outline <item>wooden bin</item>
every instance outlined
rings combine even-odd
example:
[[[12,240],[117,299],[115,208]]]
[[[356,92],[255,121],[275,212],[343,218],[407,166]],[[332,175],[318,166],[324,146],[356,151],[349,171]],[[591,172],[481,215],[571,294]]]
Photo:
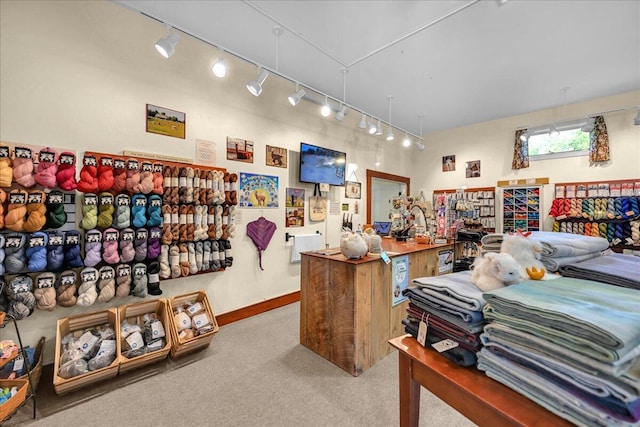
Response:
[[[172,323],[172,319],[167,308],[167,300],[163,298],[125,305],[118,307],[119,320],[122,324],[127,318],[141,316],[148,313],[155,313],[162,323],[165,330],[165,336],[166,344],[162,349],[154,352],[131,358],[128,358],[121,354],[121,345],[118,353],[118,357],[120,362],[119,373],[121,374],[143,366],[149,365],[166,359],[171,348],[172,339],[170,331],[170,323]]]
[[[17,388],[17,393],[5,402],[0,405],[0,422],[2,422],[15,413],[20,406],[26,399],[28,388],[28,380],[16,379],[11,380],[0,380],[0,388],[10,388],[16,386]]]
[[[219,328],[209,302],[208,297],[205,291],[197,291],[188,294],[171,297],[169,298],[168,311],[172,343],[170,354],[171,359],[176,358],[186,354],[209,346],[213,338],[213,335],[217,332]],[[178,330],[174,321],[173,310],[186,304],[186,303],[200,302],[204,307],[210,319],[214,326],[213,330],[202,335],[184,340],[180,339],[178,335]]]
[[[103,380],[115,377],[118,373],[119,363],[120,346],[118,312],[117,308],[111,308],[106,310],[59,319],[57,322],[57,327],[53,383],[55,392],[60,395],[76,390]],[[57,375],[60,367],[59,361],[61,354],[61,341],[64,336],[71,332],[105,324],[107,323],[114,329],[116,337],[116,358],[109,366],[71,378],[65,379]]]

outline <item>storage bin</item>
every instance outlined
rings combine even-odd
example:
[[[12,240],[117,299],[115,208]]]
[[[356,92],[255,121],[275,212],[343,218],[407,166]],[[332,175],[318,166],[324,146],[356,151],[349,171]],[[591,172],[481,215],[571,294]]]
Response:
[[[17,388],[17,393],[8,400],[2,404],[0,404],[0,422],[4,421],[13,414],[26,399],[28,388],[28,380],[16,379],[11,380],[0,380],[0,388],[8,387],[9,388],[16,386]]]
[[[219,329],[218,325],[210,305],[208,297],[205,291],[201,290],[192,293],[171,297],[169,299],[168,309],[169,313],[172,344],[170,352],[170,356],[172,359],[209,346],[212,340],[214,335]],[[187,339],[180,339],[178,328],[174,320],[174,310],[187,304],[196,302],[202,304],[208,316],[214,327],[214,329],[204,334]]]

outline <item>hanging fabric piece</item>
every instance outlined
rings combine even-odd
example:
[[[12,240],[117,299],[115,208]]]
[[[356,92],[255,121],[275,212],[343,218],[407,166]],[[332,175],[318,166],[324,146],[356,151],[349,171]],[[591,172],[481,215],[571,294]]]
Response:
[[[515,137],[514,152],[512,164],[512,169],[515,170],[521,169],[530,167],[529,165],[528,139],[524,141],[521,140],[520,136],[528,130],[526,129],[520,129],[515,132]]]
[[[248,223],[246,228],[247,230],[247,234],[253,242],[258,250],[260,270],[263,270],[261,257],[262,251],[265,251],[271,239],[277,228],[276,224],[263,217],[261,217],[256,220]]]
[[[595,117],[594,127],[590,134],[590,141],[589,154],[590,162],[602,162],[610,160],[610,155],[608,134],[603,115],[600,115]]]

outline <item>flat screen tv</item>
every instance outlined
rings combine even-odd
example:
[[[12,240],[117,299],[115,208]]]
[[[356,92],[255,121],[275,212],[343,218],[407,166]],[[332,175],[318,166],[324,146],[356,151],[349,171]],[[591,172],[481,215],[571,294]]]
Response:
[[[301,142],[300,149],[300,159],[299,178],[300,182],[315,183],[313,184],[326,183],[335,186],[345,186],[346,153],[312,145]]]

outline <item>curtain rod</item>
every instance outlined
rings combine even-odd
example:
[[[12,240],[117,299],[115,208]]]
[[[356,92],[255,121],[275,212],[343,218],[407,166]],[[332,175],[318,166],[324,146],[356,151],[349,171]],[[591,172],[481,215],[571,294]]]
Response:
[[[594,116],[612,113],[640,108],[640,105],[632,105],[630,106],[622,107],[614,109],[608,110],[587,114],[583,116],[574,117],[569,119],[566,119],[561,122],[554,122],[556,126],[561,126],[562,124],[569,123],[581,120],[581,119],[585,120]],[[528,126],[518,126],[515,130],[531,130],[542,127],[546,126],[548,125]]]

